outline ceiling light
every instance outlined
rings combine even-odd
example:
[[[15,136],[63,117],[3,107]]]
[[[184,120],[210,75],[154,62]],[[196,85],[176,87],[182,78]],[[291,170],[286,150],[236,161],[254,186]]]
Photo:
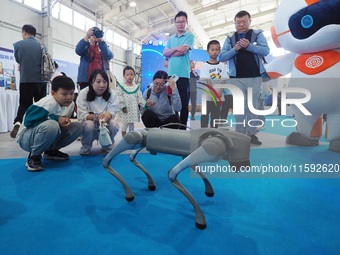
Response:
[[[129,5],[131,7],[136,7],[136,2],[130,2]]]

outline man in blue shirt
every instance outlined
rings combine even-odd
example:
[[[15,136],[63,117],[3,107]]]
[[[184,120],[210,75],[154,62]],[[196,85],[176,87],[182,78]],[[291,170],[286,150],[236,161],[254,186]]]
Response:
[[[182,125],[187,125],[188,113],[188,107],[190,96],[190,56],[191,50],[194,45],[194,36],[191,32],[186,31],[188,23],[187,13],[180,10],[175,17],[175,22],[177,33],[170,37],[169,38],[166,46],[163,52],[164,57],[168,58],[168,73],[171,77],[175,73],[179,78],[176,83],[181,99],[182,108],[180,113],[180,117]],[[184,126],[180,129],[186,129],[186,127]]]

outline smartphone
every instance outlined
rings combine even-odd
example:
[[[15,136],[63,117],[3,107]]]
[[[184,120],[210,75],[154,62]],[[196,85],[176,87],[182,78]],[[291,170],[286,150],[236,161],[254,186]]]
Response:
[[[176,83],[179,78],[176,74],[175,74],[174,74],[170,77],[168,77],[174,80]]]
[[[239,40],[245,38],[246,38],[246,33],[244,32],[242,32],[238,34],[238,38]]]
[[[169,82],[166,83],[167,91],[167,95],[171,95],[172,94],[172,90],[170,86],[169,87]],[[171,79],[169,78],[173,79],[176,83],[179,78],[176,74],[174,74],[170,77],[168,78]]]

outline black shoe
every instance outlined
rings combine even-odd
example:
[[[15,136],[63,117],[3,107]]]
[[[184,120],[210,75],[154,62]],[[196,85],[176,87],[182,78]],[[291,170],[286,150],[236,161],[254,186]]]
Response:
[[[26,165],[28,171],[42,171],[43,169],[42,163],[41,160],[41,155],[37,156],[31,156],[31,154],[30,154],[27,160]]]
[[[61,161],[63,160],[67,160],[69,159],[69,155],[60,151],[56,149],[54,150],[48,150],[44,152],[43,158],[47,160],[57,160]]]
[[[16,136],[20,127],[21,123],[20,122],[16,122],[14,125],[14,126],[10,134],[11,139],[12,138],[16,138]]]
[[[250,135],[251,139],[250,143],[251,141],[251,144],[258,145],[262,145],[262,142],[259,141],[258,137],[254,135]]]

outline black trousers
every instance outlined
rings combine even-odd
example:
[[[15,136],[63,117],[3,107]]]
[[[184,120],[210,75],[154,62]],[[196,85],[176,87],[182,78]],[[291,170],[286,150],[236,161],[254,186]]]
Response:
[[[191,112],[191,117],[194,117],[195,113],[196,115],[197,99],[197,79],[195,78],[191,78],[190,81],[190,94]]]
[[[26,111],[33,103],[38,101],[42,98],[46,96],[47,90],[47,83],[20,83],[19,92],[19,105],[16,118],[14,120],[14,125],[17,121],[18,122],[22,123],[23,117]]]
[[[221,110],[221,114],[220,118],[223,119],[227,119],[229,110],[233,108],[233,96],[231,95],[225,95],[224,97],[225,101],[224,99]]]
[[[201,118],[201,128],[205,128],[208,127],[208,123],[210,122],[210,127],[212,128],[216,128],[218,127],[214,124],[214,120],[216,120],[220,119],[221,107],[218,101],[216,105],[215,104],[213,101],[207,101],[207,112],[204,116],[202,113]]]
[[[176,82],[179,93],[181,100],[182,108],[180,112],[180,119],[182,124],[186,126],[181,126],[180,129],[184,129],[185,131],[186,127],[189,113],[188,111],[188,107],[190,96],[190,82],[189,78],[185,78],[181,77]]]
[[[171,123],[180,123],[180,120],[178,115],[176,114],[170,116],[166,119],[161,121],[161,120],[158,119],[157,115],[153,112],[149,110],[146,110],[141,117],[142,119],[142,121],[145,127],[150,128],[158,127]],[[165,128],[179,129],[179,125],[169,125]]]

